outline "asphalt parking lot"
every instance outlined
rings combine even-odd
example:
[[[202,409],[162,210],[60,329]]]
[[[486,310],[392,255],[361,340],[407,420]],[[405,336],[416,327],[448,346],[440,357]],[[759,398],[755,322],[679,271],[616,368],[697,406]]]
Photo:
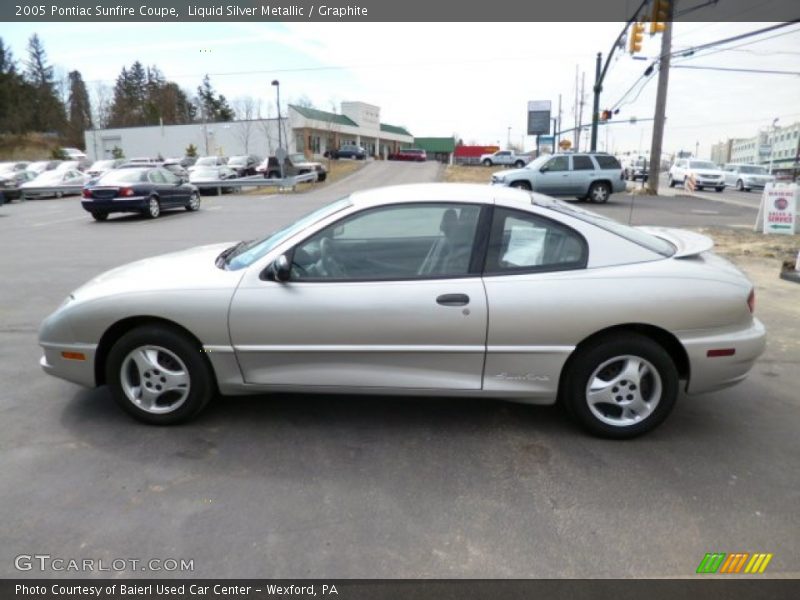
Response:
[[[200,213],[177,211],[153,221],[123,215],[96,224],[73,197],[0,206],[2,301],[0,305],[0,474],[0,577],[75,576],[83,573],[16,571],[14,556],[39,553],[69,559],[193,559],[193,573],[122,572],[124,576],[294,577],[691,577],[706,552],[773,552],[767,576],[800,576],[800,405],[795,382],[800,353],[800,327],[786,306],[799,298],[792,284],[764,279],[757,311],[771,333],[768,351],[744,384],[722,392],[680,399],[672,415],[657,431],[628,443],[599,440],[583,434],[556,409],[477,400],[285,395],[219,399],[193,423],[162,429],[134,422],[113,404],[107,389],[88,390],[45,375],[38,366],[37,326],[71,290],[101,271],[129,261],[190,246],[257,237],[322,204],[363,187],[437,179],[435,164],[374,163],[345,179],[301,195],[204,197]],[[755,208],[696,197],[648,198],[621,196],[599,210],[625,221],[659,225],[753,225]],[[745,267],[761,278],[770,270],[755,261]]]

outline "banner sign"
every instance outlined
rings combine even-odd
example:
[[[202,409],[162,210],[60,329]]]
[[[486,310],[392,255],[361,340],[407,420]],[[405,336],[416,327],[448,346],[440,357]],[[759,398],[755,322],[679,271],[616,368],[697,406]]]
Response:
[[[785,185],[771,183],[766,185],[762,198],[763,224],[763,233],[794,234],[796,230],[798,195],[799,188],[797,184]]]

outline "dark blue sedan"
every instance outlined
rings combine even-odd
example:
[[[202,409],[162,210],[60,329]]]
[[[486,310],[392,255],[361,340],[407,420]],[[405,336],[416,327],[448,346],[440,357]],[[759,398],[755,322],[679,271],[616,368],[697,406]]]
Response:
[[[163,210],[174,208],[184,208],[189,211],[197,211],[200,206],[200,195],[197,188],[182,178],[161,167],[148,166],[115,169],[88,183],[83,190],[82,206],[98,221],[104,221],[109,214],[117,212],[140,213],[151,219],[157,218]]]

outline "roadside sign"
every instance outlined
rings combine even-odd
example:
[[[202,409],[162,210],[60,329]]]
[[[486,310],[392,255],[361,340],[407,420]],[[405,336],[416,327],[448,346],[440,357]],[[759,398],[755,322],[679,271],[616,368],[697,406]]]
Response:
[[[527,134],[530,135],[550,134],[551,114],[551,102],[547,100],[545,101],[528,101],[528,108]]]
[[[800,189],[797,184],[788,185],[768,183],[763,193],[758,215],[763,216],[763,233],[787,234],[793,235],[796,229],[797,217],[798,193]]]
[[[571,141],[567,139],[564,139],[559,142],[559,147],[563,150],[568,150],[572,145]]]
[[[553,145],[555,140],[554,136],[550,135],[543,135],[539,136],[539,143],[542,145],[547,145],[551,146]]]

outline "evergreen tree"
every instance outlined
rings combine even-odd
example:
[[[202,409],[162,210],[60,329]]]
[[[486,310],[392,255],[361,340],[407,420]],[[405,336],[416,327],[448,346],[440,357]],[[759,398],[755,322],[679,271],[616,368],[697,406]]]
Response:
[[[31,107],[31,129],[38,131],[56,131],[61,132],[65,129],[66,117],[63,105],[58,97],[53,75],[53,68],[48,64],[45,49],[38,36],[35,32],[29,39],[28,48],[28,60],[26,64],[25,79],[32,88]]]
[[[216,95],[210,81],[210,77],[206,74],[201,84],[197,89],[197,103],[201,118],[207,122],[232,121],[235,115],[234,111],[229,105],[224,95]]]
[[[85,84],[79,71],[71,71],[68,76],[69,82],[68,119],[67,140],[71,146],[84,147],[84,131],[92,128],[91,107],[87,90]]]

